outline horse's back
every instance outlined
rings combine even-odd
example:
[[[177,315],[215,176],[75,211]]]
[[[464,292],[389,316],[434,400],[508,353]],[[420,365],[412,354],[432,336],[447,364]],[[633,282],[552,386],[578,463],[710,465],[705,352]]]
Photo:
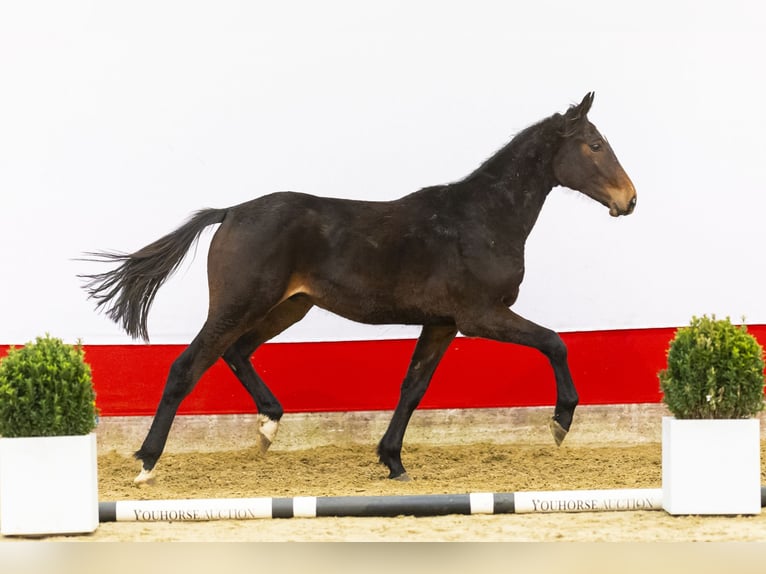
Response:
[[[429,236],[435,233],[442,236],[449,233],[449,227],[445,221],[439,227],[439,220],[445,218],[438,208],[438,202],[431,200],[425,190],[392,201],[369,201],[324,197],[298,192],[286,191],[269,194],[230,208],[222,227],[252,239],[258,238],[260,246],[264,240],[279,243],[286,242],[303,246],[314,257],[324,249],[346,255],[346,251],[356,245],[367,245],[379,251],[389,248],[399,252],[403,242],[418,241],[429,241]]]

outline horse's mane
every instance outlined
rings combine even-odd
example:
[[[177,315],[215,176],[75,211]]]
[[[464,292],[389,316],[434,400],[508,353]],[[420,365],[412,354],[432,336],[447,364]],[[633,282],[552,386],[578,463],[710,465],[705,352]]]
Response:
[[[506,175],[508,164],[515,163],[519,168],[524,167],[524,171],[540,168],[540,160],[551,159],[557,148],[561,138],[570,136],[574,133],[573,128],[568,128],[563,115],[557,113],[518,132],[508,143],[487,159],[473,172],[466,177],[464,181],[495,179],[499,179]],[[540,157],[541,151],[550,153],[551,158]],[[517,175],[526,175],[525,172]]]

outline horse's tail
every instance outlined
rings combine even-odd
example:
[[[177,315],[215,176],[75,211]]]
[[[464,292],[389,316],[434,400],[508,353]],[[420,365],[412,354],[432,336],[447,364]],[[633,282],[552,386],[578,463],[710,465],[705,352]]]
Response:
[[[177,269],[187,252],[206,227],[223,222],[228,209],[206,209],[197,212],[184,224],[176,230],[132,254],[111,253],[105,252],[87,254],[92,261],[119,263],[118,267],[110,271],[98,274],[79,276],[87,280],[84,288],[89,292],[89,297],[97,301],[97,309],[103,309],[109,318],[121,325],[130,336],[148,341],[147,316],[157,291]]]

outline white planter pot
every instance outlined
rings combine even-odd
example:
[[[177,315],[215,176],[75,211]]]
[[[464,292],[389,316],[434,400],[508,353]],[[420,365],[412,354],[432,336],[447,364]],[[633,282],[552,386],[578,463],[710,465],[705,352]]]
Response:
[[[73,533],[92,533],[98,526],[97,446],[95,433],[79,436],[47,437],[0,438],[0,532],[4,535],[39,535]]]
[[[760,479],[760,419],[725,419],[683,420],[663,416],[662,427],[662,481],[663,507],[669,514],[714,514],[718,515],[759,514],[761,510]]]

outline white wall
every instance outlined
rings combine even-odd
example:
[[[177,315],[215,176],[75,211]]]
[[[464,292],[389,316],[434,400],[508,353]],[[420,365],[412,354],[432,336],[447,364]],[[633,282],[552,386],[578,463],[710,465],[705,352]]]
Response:
[[[75,275],[97,268],[72,259],[91,249],[134,250],[176,227],[196,208],[232,204],[282,188],[324,195],[379,199],[394,198],[424,186],[460,179],[525,126],[577,102],[589,90],[597,91],[591,118],[607,136],[639,191],[638,210],[629,218],[611,219],[603,207],[569,190],[554,189],[528,244],[527,275],[516,310],[534,320],[561,330],[685,325],[692,314],[713,313],[766,323],[766,291],[763,280],[766,142],[763,4],[750,1],[620,3],[604,0],[512,2],[384,1],[211,2],[50,0],[3,3],[0,9],[0,343],[22,343],[44,332],[89,343],[130,342],[115,325],[94,312]],[[205,240],[195,260],[161,290],[149,322],[153,342],[187,342],[196,332],[206,313]],[[281,340],[357,339],[414,336],[417,329],[355,325],[318,311],[283,335]]]

